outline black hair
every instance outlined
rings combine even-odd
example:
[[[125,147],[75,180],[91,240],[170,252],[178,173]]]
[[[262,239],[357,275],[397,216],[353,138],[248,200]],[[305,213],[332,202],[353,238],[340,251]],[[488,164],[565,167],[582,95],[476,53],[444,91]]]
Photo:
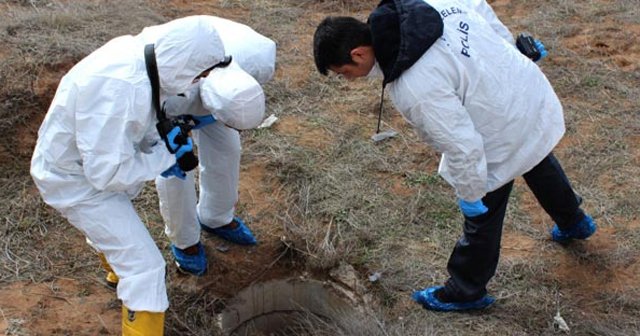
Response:
[[[329,66],[341,66],[347,64],[354,64],[350,52],[354,49],[360,46],[372,46],[372,40],[369,25],[352,17],[330,17],[325,18],[318,26],[315,32],[313,44],[314,52],[314,58],[317,69],[321,74],[327,75]]]

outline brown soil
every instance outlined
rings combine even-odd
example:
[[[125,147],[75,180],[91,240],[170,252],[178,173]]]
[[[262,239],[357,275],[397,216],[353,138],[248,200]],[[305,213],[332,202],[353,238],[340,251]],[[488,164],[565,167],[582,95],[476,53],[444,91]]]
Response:
[[[315,127],[312,125],[308,125],[300,120],[299,118],[292,116],[285,116],[278,120],[277,123],[274,127],[279,133],[293,137],[298,145],[310,148],[323,149],[332,142],[331,136],[326,131],[321,128]]]
[[[114,290],[108,288],[97,283],[80,283],[75,279],[67,279],[59,278],[46,283],[16,282],[0,290],[0,311],[3,318],[0,321],[0,330],[7,335],[25,335],[19,332],[28,330],[30,335],[114,335],[119,333],[120,313],[120,305],[116,300]]]

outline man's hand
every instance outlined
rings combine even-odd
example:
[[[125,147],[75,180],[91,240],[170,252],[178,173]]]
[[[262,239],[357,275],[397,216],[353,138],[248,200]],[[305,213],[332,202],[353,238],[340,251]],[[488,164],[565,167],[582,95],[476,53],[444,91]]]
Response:
[[[174,152],[175,157],[177,162],[165,171],[161,173],[161,176],[167,178],[174,176],[184,180],[186,178],[186,174],[180,164],[182,158],[189,153],[193,154],[193,143],[191,138],[187,137],[185,142],[184,138],[179,138],[185,136],[181,134],[181,128],[177,126],[170,131],[167,135],[168,142]]]
[[[172,177],[170,176],[175,176],[183,180],[185,180],[186,176],[186,173],[181,169],[177,163],[176,163],[169,168],[163,172],[161,174],[162,177],[167,178]]]
[[[478,200],[473,202],[470,202],[460,199],[459,198],[458,203],[460,208],[463,214],[467,217],[474,217],[482,215],[488,212],[488,208],[483,204],[482,200]]]
[[[171,148],[178,159],[183,156],[187,152],[193,151],[193,146],[192,139],[187,136],[185,141],[184,139],[185,135],[181,134],[181,129],[179,126],[175,126],[167,135],[167,138],[171,147]]]
[[[192,117],[195,122],[195,126],[191,129],[195,130],[199,129],[208,125],[212,124],[216,122],[216,120],[212,115],[200,116],[194,116],[196,115],[192,116]]]
[[[537,59],[533,61],[536,62],[537,62],[541,60],[547,56],[548,54],[548,53],[544,45],[541,41],[536,39],[534,42],[535,47],[537,48],[540,54],[540,57]]]
[[[193,140],[186,134],[184,134],[180,126],[175,126],[167,135],[167,142],[176,157],[177,163],[182,171],[186,172],[190,171],[198,166],[198,160],[193,151]]]

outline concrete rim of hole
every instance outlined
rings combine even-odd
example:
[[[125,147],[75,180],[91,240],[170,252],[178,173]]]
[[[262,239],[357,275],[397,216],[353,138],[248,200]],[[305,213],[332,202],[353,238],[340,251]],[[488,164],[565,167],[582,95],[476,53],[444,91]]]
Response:
[[[351,312],[363,312],[366,308],[366,300],[349,287],[336,281],[327,280],[323,281],[302,277],[297,278],[279,279],[251,285],[240,292],[228,303],[226,307],[218,316],[218,324],[225,335],[243,335],[250,331],[259,331],[266,334],[282,331],[293,323],[293,314],[300,313],[310,313],[325,320],[330,321]]]

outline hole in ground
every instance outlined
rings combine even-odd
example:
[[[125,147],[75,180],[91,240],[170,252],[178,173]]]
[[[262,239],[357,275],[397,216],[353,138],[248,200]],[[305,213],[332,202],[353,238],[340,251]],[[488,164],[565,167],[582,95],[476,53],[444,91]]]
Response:
[[[323,326],[331,325],[338,328],[339,323],[333,323],[361,311],[363,307],[361,298],[349,289],[335,282],[303,278],[289,278],[269,281],[252,285],[244,289],[229,302],[219,317],[220,326],[226,335],[236,336],[243,335],[297,335],[312,334],[314,329],[321,330]]]

